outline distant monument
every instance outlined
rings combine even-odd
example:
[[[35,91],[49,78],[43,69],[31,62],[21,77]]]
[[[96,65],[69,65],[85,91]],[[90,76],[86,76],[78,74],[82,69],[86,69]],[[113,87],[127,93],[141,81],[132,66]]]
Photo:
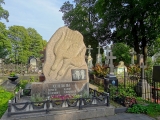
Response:
[[[92,70],[93,64],[93,62],[92,64],[93,59],[91,55],[91,50],[93,50],[93,48],[91,48],[91,44],[90,46],[89,44],[87,50],[88,48],[88,54],[87,61],[88,69],[91,70]]]
[[[135,49],[133,47],[130,51],[131,59],[131,66],[135,65],[134,60],[134,55],[137,53],[133,50]]]
[[[100,53],[100,49],[101,49],[100,45],[96,48],[98,48],[98,53],[96,57],[96,64],[98,64],[102,66],[102,55]]]
[[[120,61],[118,65],[117,67],[116,65],[116,74],[119,75],[123,75],[124,77],[124,69],[126,73],[127,71],[127,67],[125,66],[123,61]]]
[[[83,41],[83,36],[78,31],[74,31],[70,29],[67,27],[61,27],[56,31],[47,44],[45,57],[45,61],[43,67],[43,72],[46,79],[45,79],[44,83],[36,83],[32,84],[32,94],[38,93],[38,92],[42,91],[44,92],[40,94],[50,95],[54,95],[75,94],[81,94],[89,91],[88,85],[89,83],[88,72],[88,68],[85,59],[86,47]]]

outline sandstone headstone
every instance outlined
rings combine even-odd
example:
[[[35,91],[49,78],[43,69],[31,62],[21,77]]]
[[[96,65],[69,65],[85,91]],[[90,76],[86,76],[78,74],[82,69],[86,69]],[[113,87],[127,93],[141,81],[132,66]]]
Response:
[[[71,72],[72,69],[87,69],[87,65],[85,61],[86,46],[85,45],[83,41],[83,36],[77,31],[73,31],[71,30],[67,27],[61,27],[63,28],[59,28],[56,32],[51,38],[47,45],[46,50],[46,59],[43,67],[43,71],[46,78],[46,82],[60,81],[64,82],[65,81],[72,81],[72,77]]]
[[[45,61],[43,67],[43,72],[45,76],[45,80],[44,83],[38,83],[32,84],[32,94],[34,94],[40,91],[43,91],[42,94],[53,95],[62,94],[60,95],[69,94],[81,94],[85,92],[86,91],[88,92],[88,85],[89,80],[88,75],[88,68],[85,59],[86,47],[83,41],[83,37],[78,31],[74,31],[70,29],[67,27],[60,27],[55,33],[47,44],[45,57]],[[39,86],[38,89],[36,89],[36,86]]]

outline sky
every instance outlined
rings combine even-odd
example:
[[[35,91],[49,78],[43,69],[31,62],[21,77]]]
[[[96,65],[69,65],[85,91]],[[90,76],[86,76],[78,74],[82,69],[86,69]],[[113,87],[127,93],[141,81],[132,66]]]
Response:
[[[62,16],[63,14],[59,11],[61,6],[62,6],[65,1],[69,1],[67,0],[4,0],[5,4],[2,5],[3,8],[9,12],[9,22],[6,22],[6,21],[2,19],[1,22],[5,23],[5,24],[7,28],[14,25],[23,26],[26,28],[30,28],[29,27],[33,28],[41,35],[43,39],[49,41],[49,40],[54,33],[55,33],[57,29],[64,26],[64,21],[63,23]],[[73,0],[68,0],[72,3]]]

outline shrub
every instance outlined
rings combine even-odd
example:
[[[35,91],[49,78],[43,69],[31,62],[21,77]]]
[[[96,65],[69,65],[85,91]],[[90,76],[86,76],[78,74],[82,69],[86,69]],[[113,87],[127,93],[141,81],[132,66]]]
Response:
[[[134,107],[128,108],[127,112],[132,113],[139,113],[137,114],[141,113],[146,114],[150,116],[155,117],[159,115],[160,115],[160,104],[150,103],[150,104],[143,106],[145,105],[136,104],[132,106]]]
[[[41,102],[45,100],[44,97],[43,97],[39,94],[36,94],[32,95],[30,99],[31,99],[32,102]]]
[[[103,77],[107,75],[109,72],[108,66],[107,65],[103,65],[101,66],[100,64],[96,64],[96,65],[97,66],[93,67],[92,71],[93,69],[93,74],[94,74],[99,77]]]

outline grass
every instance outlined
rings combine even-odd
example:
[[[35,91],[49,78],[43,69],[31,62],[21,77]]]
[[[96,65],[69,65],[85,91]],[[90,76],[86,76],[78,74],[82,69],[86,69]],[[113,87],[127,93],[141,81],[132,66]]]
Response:
[[[7,91],[2,87],[0,87],[0,118],[1,118],[3,114],[4,114],[8,107],[8,101],[12,99],[13,97],[13,93]]]
[[[12,92],[10,92],[6,91],[3,87],[0,87],[0,118],[1,118],[3,114],[4,114],[8,107],[8,101],[12,99],[14,95]],[[16,87],[15,91],[13,92],[17,92],[21,86],[22,89],[24,89],[25,86],[27,86],[25,85],[31,81],[25,80],[21,80],[20,82]]]

